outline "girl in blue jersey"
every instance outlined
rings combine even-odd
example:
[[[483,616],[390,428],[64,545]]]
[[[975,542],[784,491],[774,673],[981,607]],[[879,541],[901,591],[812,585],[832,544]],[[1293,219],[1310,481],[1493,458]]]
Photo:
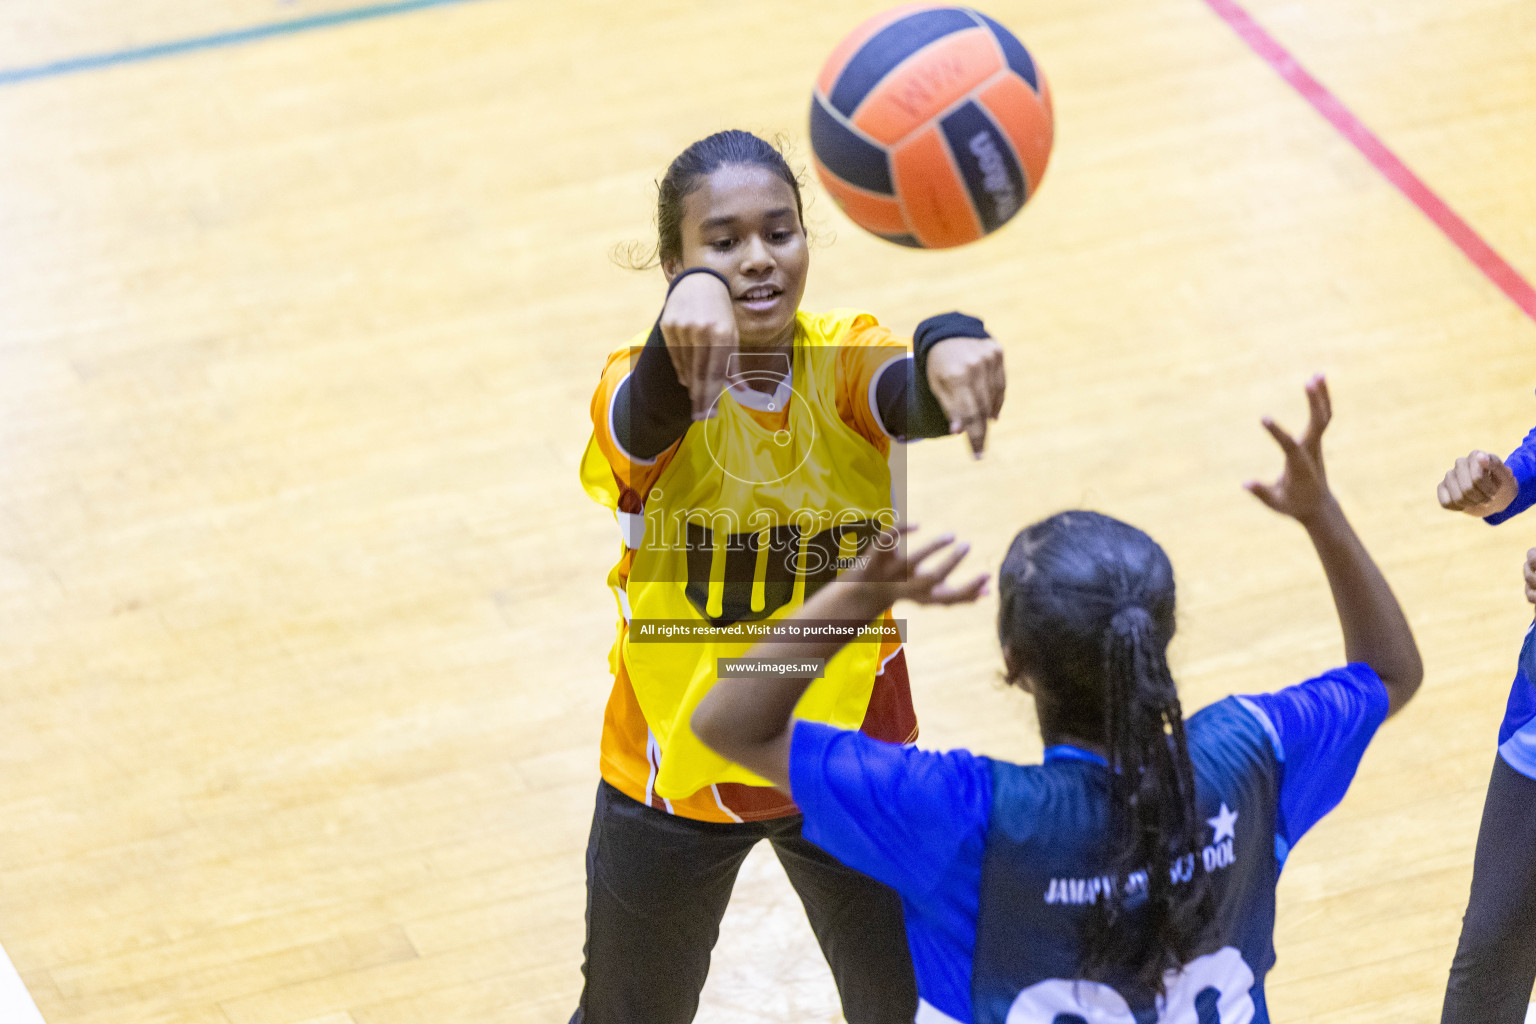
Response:
[[[1224,699],[1185,720],[1164,654],[1175,628],[1172,568],[1160,547],[1141,531],[1095,512],[1060,513],[1020,532],[1000,568],[999,632],[1008,679],[1036,696],[1046,763],[1022,767],[956,750],[931,753],[792,718],[807,680],[764,676],[719,684],[694,713],[693,728],[706,743],[790,792],[804,813],[804,836],[901,894],[920,997],[918,1024],[1235,1024],[1268,1020],[1263,981],[1273,962],[1274,892],[1279,870],[1293,844],[1341,799],[1376,728],[1414,694],[1423,671],[1412,635],[1394,595],[1326,486],[1320,441],[1331,412],[1324,382],[1309,382],[1310,424],[1300,441],[1265,420],[1286,457],[1279,481],[1247,486],[1260,500],[1305,527],[1332,588],[1349,664],[1277,693]],[[827,620],[870,620],[899,598],[934,604],[972,601],[986,590],[986,576],[955,586],[947,580],[968,548],[945,535],[907,555],[877,546],[850,584],[828,587],[802,609],[802,629]],[[842,640],[760,645],[754,654],[793,661],[830,657]]]
[[[1476,847],[1471,892],[1443,1006],[1442,1024],[1518,1024],[1525,1021],[1536,980],[1536,634],[1528,627],[1503,721]],[[1439,502],[1447,509],[1501,523],[1536,503],[1536,433],[1533,429],[1506,462],[1482,450],[1457,460],[1438,487]],[[1526,598],[1536,604],[1536,551],[1526,554]]]

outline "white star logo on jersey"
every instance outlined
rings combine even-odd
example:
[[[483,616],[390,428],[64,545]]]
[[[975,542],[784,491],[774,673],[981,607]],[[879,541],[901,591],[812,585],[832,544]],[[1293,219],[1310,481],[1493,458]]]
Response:
[[[1238,818],[1238,813],[1229,809],[1223,801],[1218,815],[1206,820],[1213,829],[1215,834],[1212,844],[1218,844],[1225,838],[1235,838],[1235,825]]]

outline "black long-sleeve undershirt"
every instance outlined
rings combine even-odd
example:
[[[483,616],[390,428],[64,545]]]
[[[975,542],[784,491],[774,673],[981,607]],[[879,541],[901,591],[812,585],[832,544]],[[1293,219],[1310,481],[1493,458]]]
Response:
[[[692,421],[692,408],[689,390],[680,382],[666,347],[658,320],[643,347],[629,376],[621,382],[613,400],[612,428],[615,441],[626,452],[639,460],[651,460],[682,436]]]
[[[631,374],[621,383],[613,401],[613,436],[623,450],[638,460],[652,460],[678,440],[691,424],[692,403],[687,389],[680,381],[667,351],[658,320],[641,351]],[[921,322],[914,333],[914,355],[884,369],[876,386],[875,405],[885,431],[900,440],[945,436],[950,432],[947,418],[928,385],[926,367],[928,352],[940,341],[954,337],[987,337],[982,320],[956,312],[935,315]]]

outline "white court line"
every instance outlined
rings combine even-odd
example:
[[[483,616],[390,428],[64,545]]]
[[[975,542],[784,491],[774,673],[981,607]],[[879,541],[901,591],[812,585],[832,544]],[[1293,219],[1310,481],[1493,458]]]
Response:
[[[4,950],[0,947],[0,1020],[8,1024],[45,1024],[44,1020]]]
[[[1536,1003],[1532,1003],[1529,1008],[1525,1020],[1526,1024],[1536,1024]]]

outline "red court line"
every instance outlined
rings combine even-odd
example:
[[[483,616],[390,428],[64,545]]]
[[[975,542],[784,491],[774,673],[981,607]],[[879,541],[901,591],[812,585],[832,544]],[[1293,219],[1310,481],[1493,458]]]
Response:
[[[1351,143],[1355,148],[1450,239],[1484,275],[1511,299],[1531,319],[1536,322],[1536,290],[1429,187],[1373,134],[1339,99],[1300,65],[1294,57],[1234,0],[1204,0],[1208,5],[1268,64]]]

